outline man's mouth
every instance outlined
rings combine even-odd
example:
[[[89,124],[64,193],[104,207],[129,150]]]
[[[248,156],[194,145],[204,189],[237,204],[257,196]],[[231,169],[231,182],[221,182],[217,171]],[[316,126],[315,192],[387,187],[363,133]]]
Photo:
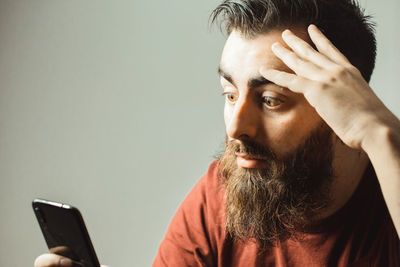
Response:
[[[252,155],[250,155],[243,153],[235,153],[236,157],[236,161],[238,166],[244,168],[264,168],[266,164],[266,159],[264,158]]]

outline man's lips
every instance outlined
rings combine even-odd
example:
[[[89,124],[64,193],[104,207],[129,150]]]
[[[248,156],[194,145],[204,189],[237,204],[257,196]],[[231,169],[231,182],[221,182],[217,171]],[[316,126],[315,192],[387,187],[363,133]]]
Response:
[[[264,158],[259,157],[242,153],[235,153],[236,155],[237,165],[244,168],[261,168],[265,167],[266,161],[266,159]]]

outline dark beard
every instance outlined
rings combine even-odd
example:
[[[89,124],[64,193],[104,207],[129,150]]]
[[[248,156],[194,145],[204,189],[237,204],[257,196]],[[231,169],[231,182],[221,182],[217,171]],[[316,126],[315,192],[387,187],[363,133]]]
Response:
[[[225,152],[220,160],[220,173],[225,184],[226,216],[226,222],[225,227],[228,234],[235,240],[247,240],[252,239],[258,242],[261,248],[267,248],[275,245],[289,238],[298,237],[297,231],[312,223],[317,214],[327,207],[330,201],[329,193],[333,178],[333,171],[332,164],[333,158],[332,139],[332,132],[327,125],[323,124],[295,151],[281,160],[271,150],[249,141],[227,141]],[[266,168],[250,169],[239,167],[236,162],[236,152],[266,158],[268,163]]]

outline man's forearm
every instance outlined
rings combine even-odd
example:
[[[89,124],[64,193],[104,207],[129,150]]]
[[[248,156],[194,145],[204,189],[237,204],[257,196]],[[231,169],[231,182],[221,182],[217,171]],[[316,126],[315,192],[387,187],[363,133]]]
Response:
[[[393,114],[394,118],[390,118],[390,122],[382,123],[377,123],[371,134],[362,144],[363,149],[368,155],[374,168],[378,178],[385,201],[389,211],[398,234],[400,237],[400,122]]]

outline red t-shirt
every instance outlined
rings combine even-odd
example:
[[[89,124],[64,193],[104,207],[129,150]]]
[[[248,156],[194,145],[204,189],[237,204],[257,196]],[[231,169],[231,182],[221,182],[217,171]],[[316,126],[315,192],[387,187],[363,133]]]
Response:
[[[224,232],[224,214],[225,210],[224,195],[224,187],[218,175],[218,162],[214,161],[210,166],[207,173],[199,181],[181,204],[171,223],[164,239],[160,246],[152,267],[168,266],[172,267],[187,266],[243,266],[247,267],[256,266],[297,266],[301,267],[324,266],[391,266],[400,266],[400,248],[399,239],[387,209],[375,174],[371,165],[367,168],[366,172],[357,189],[347,204],[334,214],[324,220],[304,234],[304,239],[298,240],[287,240],[278,247],[272,247],[265,251],[259,250],[255,242],[233,242]]]

